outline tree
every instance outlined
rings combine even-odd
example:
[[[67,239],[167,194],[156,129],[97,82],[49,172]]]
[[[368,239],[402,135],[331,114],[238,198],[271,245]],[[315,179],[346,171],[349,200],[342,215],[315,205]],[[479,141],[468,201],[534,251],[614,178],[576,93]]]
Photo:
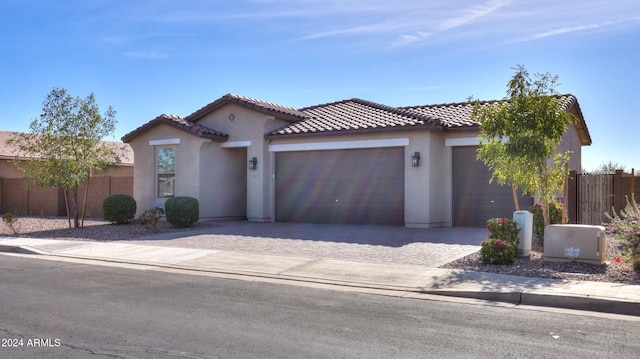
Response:
[[[558,85],[558,76],[553,76],[548,73],[536,75],[536,79],[532,80],[523,65],[518,65],[514,76],[507,84],[507,97],[502,101],[490,103],[475,102],[472,118],[480,124],[480,145],[476,157],[485,163],[492,172],[492,178],[503,184],[509,184],[526,194],[537,195],[542,206],[545,226],[549,224],[548,205],[556,201],[556,195],[562,192],[568,172],[566,165],[569,160],[571,151],[557,152],[557,148],[569,125],[577,120],[567,110],[567,101],[554,90]]]
[[[625,170],[626,166],[619,163],[610,160],[606,162],[602,162],[593,172],[594,173],[608,173],[612,174],[616,172],[616,170]]]
[[[70,96],[65,89],[53,88],[44,101],[40,117],[32,120],[29,133],[17,133],[7,142],[17,147],[16,163],[27,175],[31,183],[44,187],[63,187],[68,218],[74,217],[74,228],[80,228],[79,221],[78,190],[89,178],[92,173],[98,173],[118,164],[124,149],[101,141],[104,137],[113,136],[116,123],[114,110],[110,107],[101,115],[92,92],[84,99]],[[20,160],[21,156],[29,159]]]

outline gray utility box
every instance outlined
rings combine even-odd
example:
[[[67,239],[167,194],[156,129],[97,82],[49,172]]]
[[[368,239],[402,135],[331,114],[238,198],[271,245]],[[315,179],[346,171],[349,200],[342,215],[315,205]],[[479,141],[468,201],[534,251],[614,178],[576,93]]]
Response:
[[[606,242],[605,229],[603,226],[591,225],[569,224],[562,224],[560,225],[550,225],[545,227],[544,234],[544,260],[560,262],[575,261],[596,264],[604,264],[606,260]]]

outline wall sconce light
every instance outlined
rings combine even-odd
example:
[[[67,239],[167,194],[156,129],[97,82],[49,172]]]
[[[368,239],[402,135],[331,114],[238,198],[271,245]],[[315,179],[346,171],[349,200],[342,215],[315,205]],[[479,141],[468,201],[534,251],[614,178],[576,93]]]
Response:
[[[420,153],[415,151],[413,156],[411,156],[411,165],[414,167],[418,167],[419,165],[420,157]]]
[[[251,161],[250,159],[249,162],[249,168],[253,170],[256,170],[257,168],[257,164],[258,162],[257,157],[252,157]]]

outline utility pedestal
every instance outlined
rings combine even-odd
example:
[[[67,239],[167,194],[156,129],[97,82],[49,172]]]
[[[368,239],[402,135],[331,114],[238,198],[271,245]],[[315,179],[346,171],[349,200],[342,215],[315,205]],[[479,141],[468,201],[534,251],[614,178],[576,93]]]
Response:
[[[533,215],[531,212],[524,210],[520,210],[513,213],[513,218],[516,222],[520,230],[518,235],[519,239],[519,245],[516,252],[516,256],[529,256],[530,254],[532,241],[533,227]]]

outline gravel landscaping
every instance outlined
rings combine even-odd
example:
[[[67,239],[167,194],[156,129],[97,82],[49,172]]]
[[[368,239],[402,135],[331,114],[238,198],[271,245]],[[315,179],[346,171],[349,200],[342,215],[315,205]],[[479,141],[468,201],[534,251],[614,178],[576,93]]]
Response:
[[[441,268],[455,269],[544,278],[609,282],[640,285],[640,275],[633,270],[631,264],[615,260],[620,256],[620,252],[614,239],[609,238],[607,242],[607,265],[597,265],[574,262],[568,263],[544,262],[542,258],[542,248],[534,241],[530,257],[517,257],[514,265],[485,265],[481,263],[479,251],[465,257],[446,264]],[[83,229],[70,229],[66,218],[54,217],[20,217],[16,223],[18,234],[14,235],[10,229],[4,223],[0,223],[0,236],[14,236],[38,238],[47,238],[59,240],[92,241],[120,241],[155,235],[147,229],[138,222],[126,225],[120,225],[110,224],[104,221],[95,219],[85,219]],[[166,233],[190,231],[222,226],[219,222],[205,222],[197,222],[193,227],[185,229],[174,229],[167,222],[162,222],[160,233]],[[262,247],[258,249],[261,253],[268,252],[268,248]],[[344,259],[342,255],[336,254],[336,259]]]

